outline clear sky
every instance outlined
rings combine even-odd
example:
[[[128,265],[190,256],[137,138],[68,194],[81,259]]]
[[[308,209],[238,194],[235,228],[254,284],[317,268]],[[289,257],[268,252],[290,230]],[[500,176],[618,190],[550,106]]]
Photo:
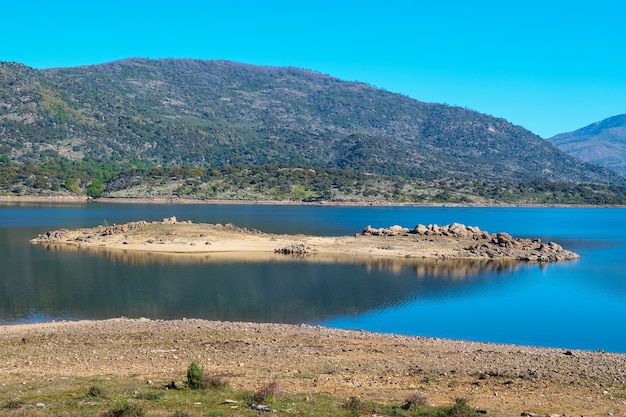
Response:
[[[620,0],[497,0],[403,0],[399,1],[341,0],[183,0],[31,1],[7,0],[0,9],[0,61],[15,61],[38,68],[95,64],[131,57],[221,59],[264,65],[306,68],[347,80],[363,82],[424,101],[458,105],[507,119],[544,137],[576,129],[614,115],[626,113],[626,1]]]

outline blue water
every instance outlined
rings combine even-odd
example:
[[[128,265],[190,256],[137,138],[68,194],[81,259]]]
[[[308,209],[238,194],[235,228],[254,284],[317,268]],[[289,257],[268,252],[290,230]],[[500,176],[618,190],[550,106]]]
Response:
[[[626,352],[626,209],[617,208],[482,208],[434,207],[348,207],[236,205],[89,204],[0,205],[0,324],[82,318],[135,317],[167,318],[194,317],[222,320],[238,320],[320,324],[324,326],[481,341]],[[78,251],[53,251],[27,243],[30,238],[54,228],[120,223],[141,219],[156,220],[171,216],[196,222],[229,223],[270,232],[329,235],[352,234],[368,225],[375,226],[464,223],[492,232],[506,231],[517,237],[538,237],[545,241],[553,240],[580,254],[581,260],[544,265],[526,264],[507,266],[444,263],[375,265],[359,263],[319,264],[295,259],[289,262],[237,263],[179,261],[157,256],[121,256]]]

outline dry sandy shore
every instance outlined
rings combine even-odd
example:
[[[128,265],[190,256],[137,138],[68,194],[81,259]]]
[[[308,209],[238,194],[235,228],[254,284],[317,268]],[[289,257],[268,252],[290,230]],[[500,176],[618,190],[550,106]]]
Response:
[[[477,343],[290,325],[217,322],[198,320],[159,321],[143,319],[113,319],[101,321],[64,322],[0,327],[0,382],[5,385],[31,384],[40,381],[58,381],[68,378],[98,378],[115,377],[133,379],[140,383],[150,380],[156,385],[175,380],[182,383],[187,366],[195,359],[210,373],[225,375],[233,387],[250,391],[275,378],[286,392],[310,394],[324,393],[341,397],[360,396],[365,399],[397,404],[416,391],[424,393],[432,405],[451,403],[454,398],[467,398],[472,406],[487,410],[489,415],[518,416],[522,414],[576,416],[626,416],[626,355],[622,354]]]

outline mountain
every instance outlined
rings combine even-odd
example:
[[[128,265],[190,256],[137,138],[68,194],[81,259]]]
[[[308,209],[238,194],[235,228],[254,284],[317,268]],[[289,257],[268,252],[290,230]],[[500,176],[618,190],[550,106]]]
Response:
[[[206,182],[217,176],[256,175],[263,169],[275,177],[285,170],[306,169],[307,175],[327,176],[324,187],[340,187],[344,176],[361,184],[368,177],[391,180],[445,182],[452,191],[456,186],[450,182],[466,181],[483,184],[519,184],[539,181],[570,184],[589,183],[624,186],[626,179],[607,169],[575,159],[529,131],[500,119],[463,108],[419,101],[356,82],[347,82],[313,71],[284,67],[263,67],[224,61],[130,59],[100,65],[38,70],[16,63],[0,63],[0,165],[5,164],[0,187],[15,193],[47,188],[77,192],[96,183],[99,193],[136,186],[139,178],[160,176],[163,183],[174,167],[185,168],[184,174]]]
[[[626,177],[626,114],[621,114],[592,124],[572,132],[559,134],[549,139],[549,141],[565,152],[579,159],[605,167],[613,170]]]

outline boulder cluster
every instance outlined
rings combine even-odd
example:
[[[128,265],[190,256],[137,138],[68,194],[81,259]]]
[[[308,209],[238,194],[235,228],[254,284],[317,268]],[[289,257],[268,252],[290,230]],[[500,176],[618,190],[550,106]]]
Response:
[[[362,235],[385,236],[399,236],[413,234],[425,236],[448,236],[463,239],[472,239],[476,240],[483,239],[487,239],[492,236],[487,231],[481,231],[478,227],[468,226],[458,223],[454,223],[450,225],[440,226],[431,224],[429,225],[418,224],[412,229],[396,225],[386,228],[374,228],[367,226],[361,233]]]
[[[93,238],[110,236],[124,234],[133,229],[140,228],[149,224],[145,221],[138,221],[120,225],[116,224],[103,226],[99,226],[93,229],[87,229],[81,234],[77,235],[78,231],[71,231],[67,229],[61,229],[40,234],[37,238],[31,240],[32,243],[45,243],[66,242],[69,240],[73,240],[77,242],[83,242]]]
[[[310,252],[310,248],[305,245],[301,243],[297,243],[284,247],[275,249],[274,252],[276,253],[288,255],[304,255]]]
[[[418,224],[412,229],[406,228],[396,225],[386,228],[374,228],[368,226],[362,230],[361,235],[368,236],[408,236],[413,235],[439,237],[449,237],[462,241],[467,240],[476,242],[458,251],[456,258],[479,258],[500,259],[504,258],[515,259],[522,261],[529,261],[548,262],[578,259],[579,255],[565,249],[556,242],[542,243],[541,239],[515,238],[506,232],[490,233],[474,226],[467,226],[457,223],[444,226]]]
[[[49,231],[43,234],[39,234],[37,238],[31,239],[31,242],[35,243],[50,242],[56,242],[64,239],[67,235],[69,231],[68,229],[58,229],[60,230]]]
[[[138,221],[136,222],[132,222],[120,225],[115,224],[108,226],[99,226],[96,230],[100,236],[104,236],[120,234],[126,233],[130,230],[146,226],[148,223],[145,221]]]

